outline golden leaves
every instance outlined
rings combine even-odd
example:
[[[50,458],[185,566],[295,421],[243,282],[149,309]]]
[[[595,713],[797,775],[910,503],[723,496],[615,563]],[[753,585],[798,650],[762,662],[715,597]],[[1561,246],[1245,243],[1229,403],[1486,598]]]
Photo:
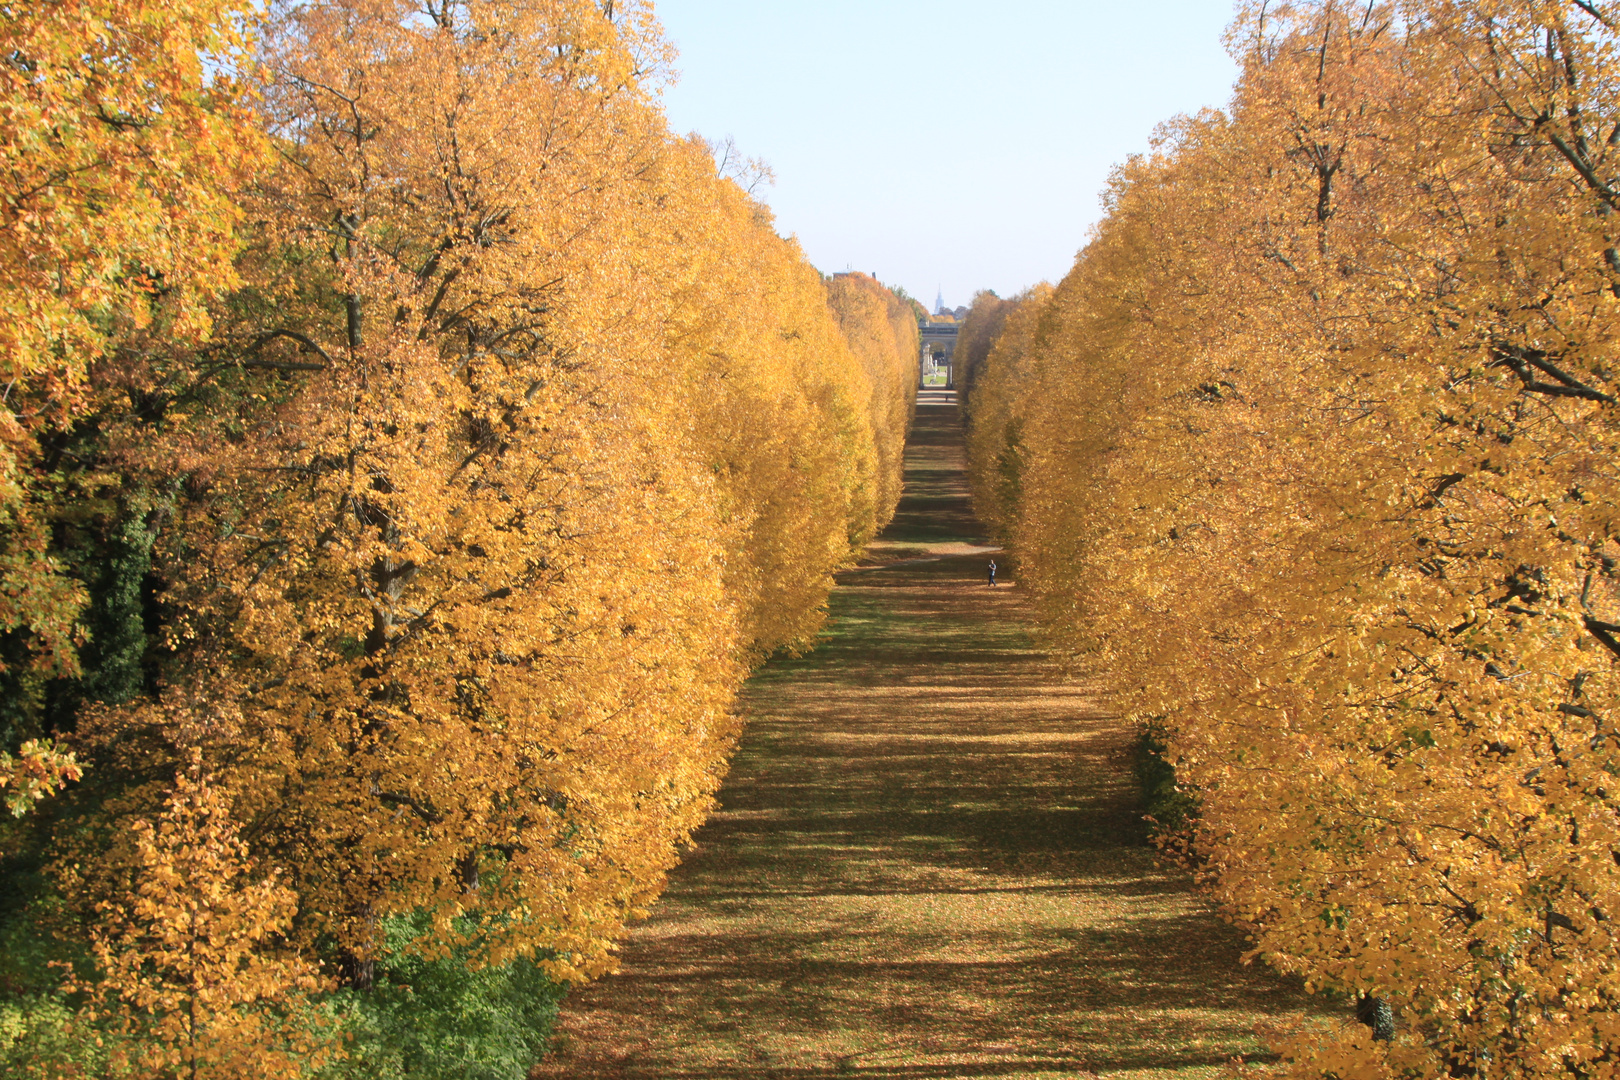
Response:
[[[91,368],[99,363],[116,383],[124,348],[137,350],[154,333],[177,342],[195,340],[208,329],[207,300],[234,281],[232,260],[240,212],[231,193],[264,159],[264,138],[239,108],[240,88],[223,73],[243,62],[252,7],[219,0],[179,3],[76,0],[18,6],[0,22],[0,158],[0,531],[0,628],[33,635],[30,666],[58,675],[74,674],[75,619],[84,596],[43,551],[53,493],[36,457],[39,436],[63,432],[93,406]]]
[[[4,794],[6,808],[15,816],[21,817],[37,802],[55,793],[63,784],[79,780],[82,776],[82,770],[73,751],[61,751],[48,740],[25,740],[15,755],[0,750],[0,788],[8,789]]]
[[[194,754],[157,817],[131,822],[134,845],[131,888],[125,894],[102,901],[91,943],[97,970],[74,987],[117,1017],[114,1066],[149,1075],[180,1071],[189,1076],[294,1076],[332,1054],[334,1047],[322,1044],[318,1025],[300,1024],[274,1010],[295,1007],[298,997],[319,987],[314,966],[287,951],[280,937],[288,930],[297,904],[294,892],[275,877],[255,874],[223,793],[202,770],[200,754]]]
[[[829,287],[697,142],[673,139],[647,83],[670,55],[647,5],[558,0],[417,6],[386,0],[274,6],[249,64],[246,11],[227,6],[53,3],[11,20],[0,141],[16,187],[0,220],[0,257],[14,264],[0,292],[0,374],[11,388],[0,424],[0,627],[28,627],[40,677],[74,673],[83,593],[63,576],[49,518],[88,514],[89,489],[142,505],[153,565],[128,568],[132,591],[162,595],[131,614],[133,685],[153,678],[157,693],[79,710],[71,754],[36,742],[0,764],[9,806],[26,808],[91,762],[106,787],[79,791],[89,828],[61,841],[55,877],[85,919],[99,971],[79,974],[128,1070],[293,1076],[329,1050],[301,1004],[323,966],[363,989],[385,918],[407,913],[432,930],[417,946],[491,965],[531,956],[562,981],[609,971],[624,922],[655,899],[680,847],[710,808],[738,729],[733,693],[749,668],[775,649],[809,646],[835,573],[893,512],[909,407],[916,327],[874,281]],[[34,436],[94,411],[82,432],[93,473],[77,487],[44,475]],[[224,71],[264,76],[251,114]]]

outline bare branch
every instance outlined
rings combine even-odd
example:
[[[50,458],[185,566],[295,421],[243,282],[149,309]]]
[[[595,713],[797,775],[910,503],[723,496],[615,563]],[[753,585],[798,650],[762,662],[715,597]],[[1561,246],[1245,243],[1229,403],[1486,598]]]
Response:
[[[241,366],[267,368],[279,370],[322,370],[333,365],[332,357],[315,341],[302,333],[285,329],[276,329],[258,335],[248,347],[248,356],[240,361]],[[272,341],[283,338],[299,344],[303,350],[320,356],[323,362],[319,364],[260,360],[253,359],[251,355]]]
[[[1585,0],[1573,0],[1574,4],[1596,20],[1606,28],[1612,31],[1616,29],[1615,23],[1603,15],[1591,4]]]

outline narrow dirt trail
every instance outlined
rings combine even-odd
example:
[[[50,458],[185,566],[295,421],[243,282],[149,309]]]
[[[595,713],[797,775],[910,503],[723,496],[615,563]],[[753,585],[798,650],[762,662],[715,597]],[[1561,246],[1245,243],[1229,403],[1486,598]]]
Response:
[[[1302,996],[1262,971],[1237,965],[1242,941],[1207,910],[1180,872],[1159,869],[1142,836],[1127,755],[1131,733],[1033,647],[1017,586],[989,589],[966,490],[956,406],[923,405],[907,453],[907,497],[872,554],[901,563],[842,574],[826,639],[812,655],[768,665],[749,682],[744,701],[750,724],[715,813],[654,912],[625,942],[623,971],[569,996],[554,1050],[532,1077],[754,1080],[827,1077],[946,1078],[1206,1075],[1258,1047],[1250,1033],[1257,1020],[1299,1012]]]

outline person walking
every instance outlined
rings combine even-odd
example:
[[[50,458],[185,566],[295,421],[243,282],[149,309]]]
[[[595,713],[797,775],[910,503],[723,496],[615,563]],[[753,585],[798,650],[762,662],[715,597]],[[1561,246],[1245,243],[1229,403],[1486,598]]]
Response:
[[[989,562],[988,569],[988,578],[990,587],[995,587],[997,583],[996,581],[997,565],[993,559]]]

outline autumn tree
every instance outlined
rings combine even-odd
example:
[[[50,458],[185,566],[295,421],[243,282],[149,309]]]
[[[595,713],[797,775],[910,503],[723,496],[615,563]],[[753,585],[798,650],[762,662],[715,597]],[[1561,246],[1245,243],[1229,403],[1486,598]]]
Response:
[[[414,4],[396,0],[271,5],[250,53],[232,9],[180,9],[74,47],[139,81],[151,49],[197,47],[148,83],[166,94],[145,118],[101,115],[130,217],[83,262],[103,292],[62,315],[60,368],[16,368],[39,424],[17,412],[12,474],[51,496],[60,529],[14,530],[17,571],[47,591],[0,590],[0,605],[43,674],[83,674],[52,685],[61,746],[31,741],[0,775],[19,806],[86,766],[92,779],[31,826],[27,858],[49,864],[51,926],[98,958],[78,976],[131,1070],[227,1074],[253,1053],[290,1072],[313,971],[352,1001],[373,991],[380,961],[480,968],[489,994],[608,971],[623,925],[657,895],[683,841],[709,810],[737,730],[733,693],[749,668],[776,650],[808,648],[822,622],[833,576],[894,512],[916,327],[876,283],[837,297],[706,144],[670,135],[654,93],[670,54],[647,5],[567,0]],[[73,475],[60,481],[37,450],[48,427]],[[259,81],[250,114],[223,73]],[[120,189],[102,185],[85,203],[105,215]],[[19,303],[54,304],[36,282],[19,284]],[[63,576],[68,545],[95,575]],[[218,185],[192,194],[179,175]]]
[[[1284,1046],[1300,1075],[1591,1075],[1616,1052],[1609,930],[1620,881],[1612,788],[1615,543],[1612,220],[1604,161],[1619,112],[1612,98],[1614,15],[1608,5],[1411,3],[1354,7],[1324,3],[1246,9],[1229,38],[1244,67],[1230,110],[1167,124],[1154,154],[1121,168],[1107,198],[1108,219],[1044,308],[1018,403],[1023,450],[1014,538],[1047,625],[1112,678],[1127,711],[1165,726],[1180,781],[1200,802],[1193,844],[1229,914],[1250,927],[1257,956],[1356,1003],[1343,1028],[1302,1033]],[[975,450],[978,475],[994,476],[992,441]]]
[[[91,1015],[106,1014],[113,1044],[109,1065],[115,1075],[186,1078],[255,1076],[296,1077],[333,1053],[319,1038],[319,1028],[287,1014],[320,984],[312,964],[288,952],[279,939],[290,927],[297,897],[273,875],[257,876],[223,794],[201,770],[200,755],[194,754],[157,818],[131,822],[133,854],[127,886],[99,904],[99,918],[91,938],[94,970],[80,973],[78,986],[96,1002]]]
[[[976,339],[986,321],[1000,324],[981,358],[974,362],[968,413],[969,478],[976,514],[998,538],[1010,538],[1018,518],[1024,468],[1023,414],[1025,402],[1034,401],[1036,366],[1032,358],[1037,325],[1052,288],[1044,284],[1010,301],[976,302],[967,329]],[[970,341],[970,360],[979,345]]]
[[[633,80],[650,34],[634,10],[612,23],[594,4],[453,5],[423,24],[402,4],[301,5],[273,24],[266,61],[277,76],[265,107],[284,162],[251,202],[256,243],[243,260],[244,290],[191,370],[227,362],[231,394],[165,423],[195,462],[173,527],[159,544],[177,614],[169,633],[186,693],[241,718],[229,726],[183,732],[168,701],[115,713],[86,736],[115,760],[124,747],[202,747],[262,857],[285,869],[299,897],[298,941],[335,940],[349,982],[367,983],[379,919],[396,912],[431,911],[449,940],[453,917],[480,905],[506,913],[505,931],[486,943],[490,960],[546,949],[558,976],[601,971],[617,927],[655,890],[680,838],[702,818],[732,726],[725,705],[739,675],[708,506],[712,486],[686,454],[667,454],[669,421],[647,409],[633,361],[658,340],[634,316],[635,252],[621,254],[641,172],[665,145],[657,114]]]
[[[132,415],[109,437],[127,462],[180,493],[155,555],[167,586],[167,689],[161,698],[97,712],[78,740],[121,777],[200,749],[258,858],[283,869],[300,902],[292,934],[302,949],[328,949],[351,987],[369,984],[384,919],[426,913],[433,950],[470,947],[476,964],[533,956],[562,980],[606,971],[624,922],[656,895],[680,843],[706,814],[736,728],[730,699],[747,666],[781,645],[805,646],[819,625],[831,577],[878,522],[871,383],[838,330],[818,274],[696,142],[671,139],[647,87],[665,51],[646,8],[577,2],[436,6],[423,21],[409,5],[384,2],[302,5],[279,12],[267,31],[264,118],[282,161],[247,201],[252,242],[238,261],[244,286],[217,312],[215,336],[201,348],[157,358],[138,378],[160,384],[169,404],[158,423]],[[116,814],[149,813],[163,786],[144,783],[107,805]]]
[[[954,380],[967,412],[971,411],[972,389],[992,346],[1000,334],[1006,319],[1016,305],[1016,301],[1004,300],[991,290],[980,290],[975,295],[959,331],[952,362],[957,370]]]
[[[869,534],[856,538],[862,542],[882,529],[892,517],[901,493],[904,445],[915,407],[914,372],[920,347],[918,327],[907,305],[873,278],[857,272],[834,275],[827,283],[829,301],[843,336],[862,367],[866,382],[872,387],[868,421],[873,432],[876,455],[876,509]]]

